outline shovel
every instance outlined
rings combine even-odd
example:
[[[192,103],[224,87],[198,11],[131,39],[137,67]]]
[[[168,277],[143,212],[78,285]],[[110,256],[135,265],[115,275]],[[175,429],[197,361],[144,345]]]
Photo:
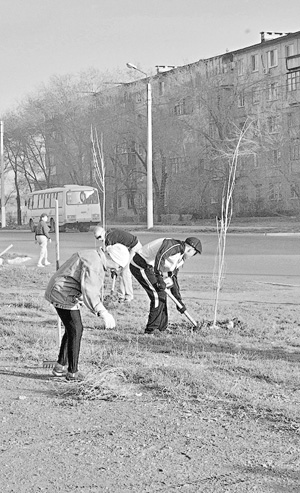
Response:
[[[183,305],[178,301],[168,288],[164,288],[166,293],[170,298],[176,304],[178,308],[182,308]],[[188,312],[186,309],[183,313],[188,319],[192,324],[195,327],[199,326],[198,325],[196,321],[193,318]]]

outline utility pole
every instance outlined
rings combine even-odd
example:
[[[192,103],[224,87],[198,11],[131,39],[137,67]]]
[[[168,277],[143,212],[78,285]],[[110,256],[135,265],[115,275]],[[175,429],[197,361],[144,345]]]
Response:
[[[0,154],[1,174],[1,226],[2,228],[6,227],[5,203],[5,197],[4,178],[4,168],[3,147],[3,132],[4,126],[3,121],[0,121]]]
[[[151,229],[153,226],[153,187],[152,183],[153,165],[152,158],[153,160],[152,151],[152,91],[151,84],[149,81],[147,84],[147,229]],[[127,67],[135,70],[143,74],[149,79],[149,76],[144,72],[131,63],[126,63]]]

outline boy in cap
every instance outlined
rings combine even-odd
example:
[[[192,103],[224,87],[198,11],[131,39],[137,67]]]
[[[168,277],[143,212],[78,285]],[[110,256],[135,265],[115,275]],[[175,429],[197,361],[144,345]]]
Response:
[[[132,282],[132,278],[130,270],[130,263],[134,255],[143,247],[136,236],[124,230],[120,229],[110,229],[106,232],[101,226],[96,226],[94,230],[94,235],[96,239],[104,242],[105,247],[119,243],[123,245],[128,248],[129,254],[129,260],[127,265],[121,270],[120,275],[120,281],[118,294],[119,302],[123,302],[127,303],[131,302],[134,298]]]
[[[83,328],[80,311],[80,307],[83,303],[96,315],[102,317],[106,328],[115,328],[115,319],[103,305],[100,295],[105,276],[105,272],[109,269],[116,272],[127,264],[129,260],[129,253],[127,248],[119,243],[108,247],[105,252],[101,249],[97,250],[87,250],[75,253],[57,270],[50,280],[44,296],[55,308],[65,328],[65,332],[62,338],[58,359],[52,373],[56,376],[66,376],[67,380],[79,380],[83,377],[78,371],[78,362]],[[65,367],[68,361],[67,372]]]
[[[130,265],[130,270],[133,275],[145,290],[150,300],[150,308],[147,325],[145,331],[146,334],[152,334],[155,330],[164,331],[167,329],[168,319],[166,287],[171,289],[172,293],[182,306],[179,310],[182,313],[187,310],[181,298],[177,277],[179,267],[182,267],[185,261],[195,255],[202,252],[202,247],[201,242],[198,238],[190,237],[184,241],[168,238],[161,238],[153,241],[143,246],[142,248],[133,258]]]

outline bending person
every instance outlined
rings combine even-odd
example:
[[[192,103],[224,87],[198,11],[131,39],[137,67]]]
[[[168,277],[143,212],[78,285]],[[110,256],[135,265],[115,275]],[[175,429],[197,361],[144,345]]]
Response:
[[[155,330],[166,331],[168,324],[167,297],[165,290],[166,287],[170,287],[172,293],[182,306],[179,310],[183,314],[186,308],[181,299],[180,291],[177,279],[178,269],[183,265],[185,261],[198,253],[201,254],[202,250],[201,242],[198,238],[190,237],[184,241],[168,238],[161,238],[153,241],[143,246],[141,250],[133,257],[130,266],[131,273],[145,290],[150,300],[150,308],[147,325],[145,331],[146,334],[152,334]]]
[[[129,256],[127,248],[120,244],[107,247],[105,253],[102,249],[96,250],[90,250],[74,253],[56,272],[50,280],[44,296],[55,308],[65,328],[65,332],[62,339],[57,362],[53,370],[55,376],[66,376],[67,380],[79,380],[83,378],[78,371],[78,364],[83,327],[81,318],[80,307],[83,303],[96,315],[101,316],[107,329],[114,328],[115,324],[114,318],[103,305],[100,295],[107,269],[116,271],[128,264]]]
[[[130,271],[130,263],[134,255],[143,247],[136,236],[128,232],[121,229],[110,229],[106,232],[101,226],[96,226],[94,231],[94,235],[96,239],[104,242],[105,247],[119,243],[123,245],[128,249],[129,253],[129,260],[127,265],[121,270],[120,275],[120,281],[119,285],[118,296],[119,302],[123,302],[127,303],[132,301],[134,297],[133,290],[132,281],[132,277]]]

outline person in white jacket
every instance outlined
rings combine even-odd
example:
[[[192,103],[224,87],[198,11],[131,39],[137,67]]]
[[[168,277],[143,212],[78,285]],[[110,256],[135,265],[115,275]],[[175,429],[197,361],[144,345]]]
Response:
[[[80,311],[80,307],[83,303],[96,315],[102,317],[106,328],[115,328],[115,319],[107,310],[101,300],[101,290],[104,282],[105,272],[109,269],[116,272],[129,263],[129,251],[124,245],[115,244],[107,247],[105,251],[101,249],[95,250],[87,250],[75,253],[57,270],[50,280],[45,293],[45,297],[55,308],[65,328],[65,332],[62,339],[57,362],[52,372],[54,376],[66,376],[67,380],[79,380],[83,378],[78,371],[78,362],[83,328]]]

